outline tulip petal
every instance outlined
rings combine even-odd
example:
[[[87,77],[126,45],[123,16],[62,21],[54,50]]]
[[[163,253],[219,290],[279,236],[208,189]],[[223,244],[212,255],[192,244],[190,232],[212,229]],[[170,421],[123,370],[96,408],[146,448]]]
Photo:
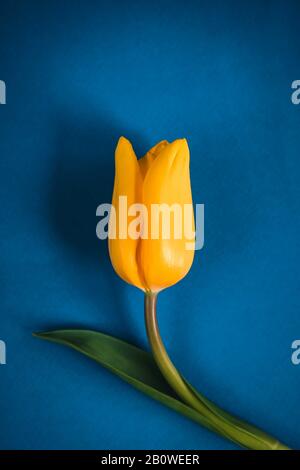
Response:
[[[143,277],[149,290],[157,292],[176,283],[186,275],[192,264],[195,250],[187,249],[187,244],[194,241],[186,238],[184,228],[184,217],[178,221],[171,215],[170,239],[163,239],[161,226],[159,230],[159,236],[156,240],[151,237],[141,240],[138,252],[138,262],[143,272]],[[143,202],[146,206],[148,211],[148,226],[150,231],[151,221],[151,208],[153,204],[179,205],[183,211],[185,204],[192,204],[192,200],[189,170],[189,149],[185,139],[180,139],[164,147],[157,157],[152,163],[146,175],[143,186]],[[177,225],[181,223],[182,236],[178,240],[174,235],[175,228],[181,228]],[[194,220],[193,211],[190,212],[190,223],[194,230]],[[152,229],[154,223],[152,217]]]
[[[138,161],[143,179],[145,178],[146,174],[150,167],[152,163],[157,157],[162,150],[168,145],[168,141],[164,140],[158,143],[147,152],[144,157],[140,158]]]
[[[115,153],[115,179],[112,204],[115,210],[116,218],[111,217],[109,230],[111,234],[115,232],[116,238],[109,237],[109,252],[112,264],[118,275],[127,282],[136,286],[144,290],[144,286],[141,280],[137,263],[137,249],[138,241],[128,237],[127,227],[131,219],[127,214],[127,210],[123,216],[126,220],[119,219],[121,210],[119,196],[127,196],[127,207],[141,201],[142,180],[139,167],[135,153],[130,142],[122,136],[119,140]],[[120,238],[120,230],[126,230],[126,238]]]

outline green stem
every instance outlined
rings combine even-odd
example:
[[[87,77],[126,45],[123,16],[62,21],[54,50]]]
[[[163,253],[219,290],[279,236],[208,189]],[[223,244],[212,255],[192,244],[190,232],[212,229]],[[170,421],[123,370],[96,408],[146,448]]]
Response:
[[[148,338],[150,343],[153,355],[158,366],[166,380],[172,388],[182,400],[208,419],[211,424],[211,428],[221,435],[246,448],[256,450],[288,450],[289,448],[274,438],[263,431],[229,414],[207,399],[191,387],[183,378],[170,359],[162,341],[159,331],[156,314],[157,294],[147,292],[145,295],[145,319]]]

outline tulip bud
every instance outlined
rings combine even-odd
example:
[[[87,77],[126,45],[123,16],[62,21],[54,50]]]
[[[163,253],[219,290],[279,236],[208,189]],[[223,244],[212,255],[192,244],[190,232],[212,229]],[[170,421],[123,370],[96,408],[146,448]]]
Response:
[[[116,233],[116,238],[109,237],[109,253],[114,268],[118,275],[127,282],[147,292],[157,292],[176,283],[186,275],[192,265],[194,254],[194,216],[192,208],[192,200],[189,170],[189,151],[186,139],[175,140],[172,144],[165,141],[159,143],[154,147],[142,158],[138,161],[130,142],[122,136],[118,143],[115,154],[115,178],[112,204],[115,210],[115,217],[110,219],[110,228],[109,233]],[[120,196],[126,196],[128,209],[132,204],[143,204],[141,235],[137,238],[129,237],[126,229],[126,237],[120,235],[133,219],[132,215],[121,213]],[[186,234],[191,232],[192,226],[192,238]]]

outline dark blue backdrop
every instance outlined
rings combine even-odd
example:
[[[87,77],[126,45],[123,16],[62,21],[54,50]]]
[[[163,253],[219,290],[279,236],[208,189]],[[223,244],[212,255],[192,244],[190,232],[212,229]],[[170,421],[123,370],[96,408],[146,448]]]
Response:
[[[118,137],[122,134],[131,139],[140,155],[160,139],[188,138],[191,151],[191,173],[194,202],[205,203],[205,248],[198,253],[187,279],[162,294],[159,304],[161,329],[172,358],[190,381],[215,401],[269,431],[291,446],[300,447],[299,417],[300,367],[291,365],[291,342],[300,337],[299,244],[300,108],[291,103],[291,82],[300,78],[299,2],[295,1],[87,1],[13,1],[1,3],[0,79],[7,82],[7,104],[0,106],[1,281],[0,286],[0,338],[7,343],[7,365],[0,367],[0,448],[107,448],[230,449],[236,447],[145,397],[80,354],[30,337],[32,331],[69,326],[99,329],[147,347],[143,323],[143,295],[136,289],[126,285],[114,274],[108,258],[106,243],[95,239],[96,206],[111,199],[114,171],[113,152]]]

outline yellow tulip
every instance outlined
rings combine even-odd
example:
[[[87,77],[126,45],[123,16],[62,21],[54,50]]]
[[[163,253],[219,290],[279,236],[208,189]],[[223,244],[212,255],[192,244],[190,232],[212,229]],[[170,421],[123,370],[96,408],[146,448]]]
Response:
[[[176,394],[176,400],[165,393],[160,393],[159,384],[151,387],[151,379],[156,384],[156,374],[154,366],[145,352],[99,332],[80,330],[60,330],[42,333],[37,336],[71,346],[107,366],[134,386],[224,437],[246,448],[256,450],[289,450],[287,446],[258,428],[228,413],[208,399],[186,381],[170,359],[160,334],[157,318],[157,302],[158,292],[176,283],[186,275],[192,265],[195,246],[194,220],[189,171],[189,150],[185,138],[170,143],[163,141],[154,146],[144,157],[138,160],[130,142],[121,136],[116,149],[115,160],[116,170],[112,205],[109,223],[109,251],[111,260],[115,270],[120,277],[144,291],[144,309],[146,330],[153,357],[162,375]],[[168,217],[168,237],[164,229],[164,222],[160,217],[153,219],[152,206],[162,207],[170,209],[167,213],[163,212],[162,217]],[[139,371],[144,357],[147,379],[145,383]],[[129,227],[133,225],[137,229],[133,237]],[[176,217],[174,207],[178,209],[182,217]],[[136,209],[140,211],[140,217],[136,217]],[[126,199],[126,212],[122,205]],[[127,350],[128,356],[121,357]],[[114,367],[117,361],[119,368]]]
[[[194,254],[193,245],[194,241],[187,237],[183,226],[185,217],[179,220],[170,211],[171,231],[167,240],[163,236],[161,219],[154,221],[151,217],[151,209],[152,205],[162,204],[170,207],[174,204],[181,208],[184,215],[184,205],[189,205],[191,209],[189,213],[190,224],[194,230],[194,217],[192,207],[192,200],[189,169],[189,149],[186,139],[178,139],[171,143],[163,141],[154,146],[144,157],[138,160],[131,144],[126,138],[120,137],[115,153],[115,178],[112,205],[115,209],[115,219],[111,217],[109,233],[115,232],[116,238],[109,237],[109,252],[113,267],[119,276],[127,282],[147,292],[156,293],[176,283],[186,275],[192,265]],[[133,221],[133,216],[121,214],[120,201],[120,196],[126,196],[128,207],[132,204],[144,204],[147,214],[143,221],[143,225],[148,227],[148,236],[142,235],[136,239],[120,236],[120,232]],[[179,228],[180,237],[174,235]],[[192,244],[192,248],[187,249],[187,243]],[[152,237],[152,230],[159,235]],[[160,226],[153,226],[153,223]]]

